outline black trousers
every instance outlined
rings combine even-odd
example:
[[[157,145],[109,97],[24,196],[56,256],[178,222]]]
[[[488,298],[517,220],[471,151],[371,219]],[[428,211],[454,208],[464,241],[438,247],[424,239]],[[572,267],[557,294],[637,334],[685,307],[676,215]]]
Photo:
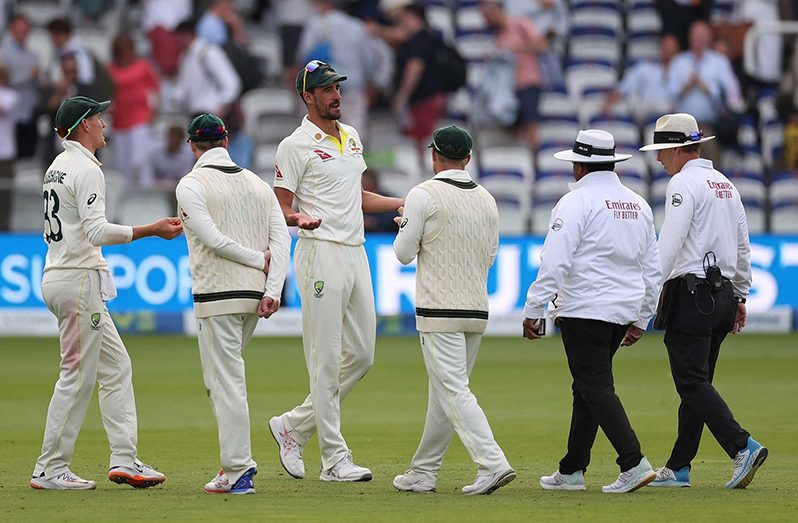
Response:
[[[560,462],[559,469],[562,474],[571,474],[579,470],[585,471],[589,465],[591,449],[600,426],[618,454],[617,462],[622,472],[637,466],[643,457],[639,442],[620,401],[615,392],[612,370],[612,359],[627,331],[628,326],[615,324],[597,320],[570,318],[558,318],[557,324],[560,329],[572,377],[573,405],[567,452]]]
[[[730,283],[726,281],[720,291],[712,293],[708,284],[699,284],[694,295],[688,291],[685,281],[681,280],[677,286],[668,319],[664,340],[668,353],[674,382],[681,399],[678,415],[678,435],[671,454],[666,466],[674,471],[690,465],[697,453],[703,429],[704,423],[727,454],[733,458],[738,451],[746,446],[749,435],[737,422],[728,406],[712,384],[721,344],[733,327],[737,306]]]

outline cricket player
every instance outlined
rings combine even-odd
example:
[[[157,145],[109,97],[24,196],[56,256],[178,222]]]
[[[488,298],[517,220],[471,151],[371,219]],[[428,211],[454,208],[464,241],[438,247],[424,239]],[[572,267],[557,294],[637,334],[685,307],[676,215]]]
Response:
[[[353,127],[340,123],[342,98],[339,83],[347,79],[326,63],[314,60],[299,71],[294,85],[307,108],[307,115],[297,129],[278,146],[275,170],[275,191],[288,224],[300,228],[294,258],[295,272],[302,302],[303,342],[311,392],[302,405],[269,421],[270,430],[279,447],[281,463],[289,474],[298,479],[306,475],[301,451],[314,432],[318,431],[322,465],[320,479],[324,481],[369,481],[373,476],[369,469],[355,465],[340,428],[340,403],[373,364],[376,322],[370,273],[365,249],[363,212],[391,212],[402,206],[403,199],[385,197],[361,189],[361,175],[366,169],[361,138]]]
[[[224,494],[255,494],[253,477],[257,472],[250,445],[250,426],[243,352],[253,333],[259,317],[268,318],[279,309],[281,292],[289,264],[290,238],[280,206],[271,188],[255,174],[236,165],[227,152],[228,134],[223,121],[215,115],[203,114],[193,119],[188,126],[188,141],[197,160],[193,170],[180,181],[176,189],[177,200],[188,243],[195,313],[198,323],[198,339],[205,386],[218,427],[222,468],[215,478],[204,487],[205,493]]]
[[[56,130],[63,141],[64,151],[57,156],[44,175],[44,237],[48,248],[42,283],[42,295],[50,311],[58,318],[61,356],[60,372],[48,410],[41,454],[35,465],[31,485],[35,489],[76,490],[96,489],[96,482],[79,477],[69,470],[75,445],[95,384],[99,383],[99,405],[111,451],[109,480],[143,489],[164,482],[165,476],[137,459],[137,422],[130,359],[104,302],[116,297],[116,287],[100,246],[124,243],[149,236],[171,239],[182,233],[182,226],[178,218],[163,218],[151,224],[131,227],[108,223],[105,214],[105,182],[96,151],[105,146],[103,113],[111,104],[80,96],[66,99],[59,108],[55,117]]]
[[[465,168],[471,158],[472,139],[468,132],[455,125],[435,130],[431,144],[434,178],[421,183],[409,192],[402,218],[395,218],[400,228],[394,243],[395,254],[403,265],[417,258],[416,299],[416,322],[429,379],[429,401],[424,431],[419,446],[408,470],[394,479],[393,486],[400,491],[427,492],[435,491],[438,470],[455,431],[478,469],[475,481],[461,490],[464,495],[489,494],[514,480],[517,476],[494,438],[486,416],[469,387],[469,379],[488,320],[487,276],[498,250],[498,210],[494,199],[486,190],[474,182]]]

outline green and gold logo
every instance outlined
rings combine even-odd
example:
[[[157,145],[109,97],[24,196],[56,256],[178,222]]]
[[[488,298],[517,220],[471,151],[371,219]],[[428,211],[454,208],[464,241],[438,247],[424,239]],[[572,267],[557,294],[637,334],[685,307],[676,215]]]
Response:
[[[98,330],[101,318],[101,314],[99,313],[93,313],[90,317],[91,322],[92,326],[91,326],[93,330]]]
[[[314,286],[315,296],[319,298],[323,296],[322,292],[324,288],[324,281],[319,280],[314,282]]]

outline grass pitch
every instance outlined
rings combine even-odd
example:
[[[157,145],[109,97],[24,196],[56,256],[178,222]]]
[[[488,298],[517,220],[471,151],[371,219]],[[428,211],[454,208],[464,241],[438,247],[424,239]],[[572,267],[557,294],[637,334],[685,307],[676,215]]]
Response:
[[[305,448],[306,480],[293,480],[280,467],[274,442],[268,432],[267,419],[301,402],[308,390],[300,339],[255,339],[246,354],[255,459],[259,462],[255,496],[207,496],[200,489],[219,469],[216,427],[205,395],[195,339],[180,337],[125,337],[133,361],[139,420],[139,456],[168,475],[165,485],[141,491],[107,481],[108,450],[95,395],[78,441],[71,470],[98,483],[96,492],[36,492],[27,485],[40,447],[47,406],[58,371],[58,348],[56,339],[0,339],[0,521],[190,520],[383,521],[706,521],[796,521],[798,505],[798,336],[748,336],[729,337],[723,348],[715,382],[743,426],[771,450],[769,458],[747,490],[727,490],[723,486],[730,476],[730,461],[707,431],[692,471],[692,489],[646,489],[620,497],[602,494],[599,488],[618,477],[614,451],[600,432],[586,479],[587,492],[551,492],[540,490],[537,477],[555,470],[564,451],[570,415],[570,381],[559,337],[532,344],[521,339],[485,339],[471,383],[498,440],[518,474],[517,480],[489,497],[463,497],[459,489],[472,481],[476,470],[456,437],[445,458],[436,494],[409,494],[393,491],[392,478],[406,469],[421,435],[427,399],[426,376],[417,338],[379,338],[375,366],[343,404],[343,431],[357,463],[372,468],[374,481],[355,484],[327,484],[317,480],[319,453],[315,439]],[[661,336],[649,333],[634,347],[620,351],[615,360],[616,387],[649,460],[656,468],[665,462],[675,435],[677,401]]]

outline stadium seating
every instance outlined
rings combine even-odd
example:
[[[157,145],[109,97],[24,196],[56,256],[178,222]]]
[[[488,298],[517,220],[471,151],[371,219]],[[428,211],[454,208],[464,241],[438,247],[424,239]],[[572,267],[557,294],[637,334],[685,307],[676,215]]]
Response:
[[[148,189],[141,188],[125,191],[124,197],[117,204],[118,208],[116,221],[121,224],[130,225],[138,225],[152,222],[166,216],[173,216],[175,211],[172,198],[172,193],[158,189]]]
[[[41,232],[44,220],[42,190],[41,183],[37,186],[21,186],[14,189],[9,219],[10,221],[9,226],[11,231],[16,232]]]

